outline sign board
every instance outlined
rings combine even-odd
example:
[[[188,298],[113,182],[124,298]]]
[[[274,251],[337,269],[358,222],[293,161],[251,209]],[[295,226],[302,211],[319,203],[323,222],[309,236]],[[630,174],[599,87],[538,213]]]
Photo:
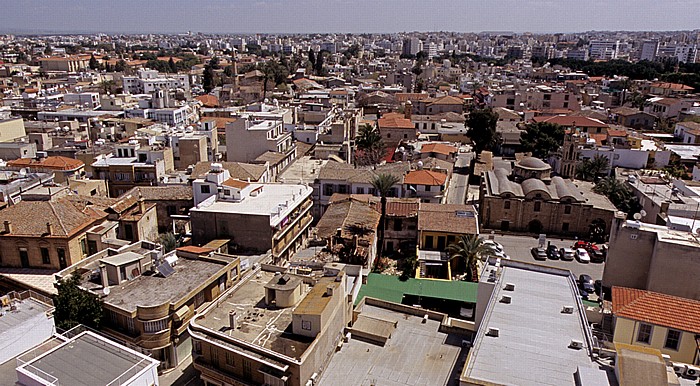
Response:
[[[539,246],[542,247],[545,245],[546,241],[546,234],[539,234],[538,243],[539,241]]]

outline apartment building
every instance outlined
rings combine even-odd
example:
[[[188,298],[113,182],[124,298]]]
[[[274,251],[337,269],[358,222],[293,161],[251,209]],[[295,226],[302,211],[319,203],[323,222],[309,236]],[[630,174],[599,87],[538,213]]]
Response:
[[[159,245],[142,241],[116,249],[106,249],[58,273],[56,278],[61,279],[77,272],[81,277],[81,288],[100,297],[103,303],[104,317],[100,331],[118,342],[160,361],[159,371],[173,368],[191,355],[192,343],[187,328],[189,320],[199,311],[214,301],[240,278],[240,265],[238,257],[216,253],[209,249],[187,247],[163,255]]]
[[[85,70],[89,68],[89,63],[90,55],[73,55],[75,56],[59,57],[54,57],[42,58],[39,60],[41,69],[46,72],[56,71],[57,72],[77,72]]]
[[[225,384],[256,384],[301,386],[313,383],[336,350],[344,329],[352,319],[353,294],[359,284],[358,280],[351,280],[343,269],[320,278],[302,277],[290,273],[267,271],[263,269],[226,296],[217,304],[210,307],[190,322],[189,331],[193,340],[193,362],[206,386],[221,386]],[[273,323],[278,327],[271,330],[264,326]]]
[[[269,162],[272,175],[275,176],[297,158],[297,149],[292,134],[284,130],[284,124],[282,120],[256,120],[248,115],[226,125],[226,137],[227,161],[232,162],[257,163]]]
[[[190,210],[193,244],[202,245],[214,239],[230,239],[240,250],[260,253],[270,250],[275,262],[285,261],[299,249],[303,247],[309,235],[309,226],[312,219],[311,210],[313,189],[305,185],[262,183],[252,183],[230,178],[228,171],[219,164],[214,164],[205,178],[193,181],[195,207]]]

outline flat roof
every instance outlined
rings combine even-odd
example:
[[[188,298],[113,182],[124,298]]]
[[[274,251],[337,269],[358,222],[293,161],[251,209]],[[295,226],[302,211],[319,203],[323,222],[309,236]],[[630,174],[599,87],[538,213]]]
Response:
[[[367,283],[362,286],[356,300],[356,304],[366,296],[401,304],[405,295],[410,295],[443,299],[463,302],[468,303],[476,303],[478,283],[462,281],[457,281],[409,278],[403,282],[398,276],[384,275],[376,273],[370,273],[367,279]]]
[[[169,302],[176,303],[192,291],[207,281],[212,280],[214,275],[225,267],[225,263],[201,260],[194,260],[180,257],[173,268],[175,273],[167,277],[153,274],[149,275],[140,275],[132,280],[123,282],[118,285],[110,286],[110,293],[103,298],[104,302],[112,306],[131,312],[136,311],[137,306],[145,307],[159,305]],[[95,290],[102,287],[98,285]]]
[[[314,339],[292,334],[292,315],[294,307],[284,308],[268,308],[265,302],[265,285],[275,277],[275,272],[261,271],[235,290],[224,299],[220,301],[220,306],[213,308],[196,321],[201,326],[216,331],[257,346],[272,350],[281,354],[299,359]],[[232,309],[236,311],[239,328],[233,330],[229,329],[229,313]]]
[[[55,348],[47,353],[19,367],[18,371],[24,371],[50,382],[54,381],[58,384],[64,385],[81,386],[106,385],[118,379],[120,385],[149,367],[158,365],[158,361],[141,354],[118,345],[91,332],[84,332],[71,340]]]
[[[305,185],[291,184],[278,184],[274,183],[266,184],[258,184],[252,183],[252,191],[262,187],[262,191],[256,196],[249,196],[239,202],[217,200],[216,196],[211,197],[190,210],[197,212],[214,212],[269,216],[271,226],[276,226],[303,201],[312,194],[313,188]],[[281,209],[278,216],[277,209]]]
[[[101,262],[115,266],[119,266],[140,260],[145,257],[141,254],[136,253],[134,252],[128,251],[103,258]]]
[[[10,337],[3,335],[12,330],[17,327],[25,325],[33,319],[40,315],[44,317],[47,312],[54,309],[53,305],[46,304],[33,298],[28,298],[14,303],[17,307],[15,311],[6,312],[0,319],[0,339],[14,339],[17,337]]]
[[[467,354],[467,350],[462,350],[461,343],[463,337],[439,332],[440,321],[428,319],[424,324],[422,317],[406,314],[375,306],[364,304],[360,315],[373,317],[384,320],[397,320],[397,326],[383,347],[363,340],[352,338],[337,352],[333,356],[330,362],[321,375],[318,385],[338,385],[347,384],[351,379],[353,384],[362,385],[376,384],[385,386],[414,385],[457,385],[454,372],[459,371],[459,365]]]
[[[574,374],[579,367],[596,368],[588,355],[585,327],[578,312],[585,312],[579,308],[578,291],[571,276],[562,275],[536,266],[526,267],[505,266],[501,270],[500,280],[495,284],[494,292],[488,305],[462,376],[462,380],[507,385],[574,385]],[[584,349],[573,349],[568,347],[572,339],[584,342]],[[499,328],[499,337],[493,337],[485,334],[489,328]],[[563,306],[573,306],[575,311],[571,314],[562,313]],[[515,285],[514,291],[504,291],[504,283],[511,283]],[[511,303],[505,303],[500,301],[503,295],[511,295]]]

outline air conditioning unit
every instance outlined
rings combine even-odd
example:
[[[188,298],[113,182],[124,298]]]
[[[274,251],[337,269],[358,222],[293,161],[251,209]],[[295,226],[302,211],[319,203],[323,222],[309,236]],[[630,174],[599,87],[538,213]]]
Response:
[[[569,347],[575,349],[581,349],[584,347],[582,341],[576,339],[572,339],[570,343]]]
[[[675,373],[679,375],[683,375],[685,373],[687,366],[687,365],[679,363],[674,363],[673,365],[673,369]]]
[[[512,299],[511,300],[511,296],[507,295],[503,295],[501,299],[501,303],[503,303],[510,304]]]
[[[569,314],[573,314],[574,310],[574,307],[572,306],[564,306],[562,310],[562,313]]]
[[[516,284],[510,283],[506,283],[504,287],[504,290],[509,291],[514,291],[515,285]]]
[[[494,337],[498,337],[500,333],[500,329],[499,328],[489,327],[486,335]]]
[[[699,377],[700,375],[700,368],[688,365],[687,364],[685,370],[684,375],[687,377],[694,378],[694,379]]]

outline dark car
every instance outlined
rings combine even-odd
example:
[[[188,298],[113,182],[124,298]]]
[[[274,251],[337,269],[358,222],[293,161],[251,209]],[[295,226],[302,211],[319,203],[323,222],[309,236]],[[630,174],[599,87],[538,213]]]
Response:
[[[594,283],[594,288],[595,294],[602,298],[602,280],[596,280]]]
[[[560,257],[557,245],[551,244],[547,247],[546,253],[547,251],[547,255],[550,259],[557,260],[560,258]]]
[[[596,249],[592,249],[592,247],[589,251],[589,255],[591,260],[591,262],[597,263],[601,263],[605,261],[605,254],[602,250]]]
[[[593,279],[589,275],[585,274],[583,274],[579,276],[579,288],[584,292],[591,294],[595,292],[595,288]]]
[[[535,260],[546,260],[547,258],[547,253],[545,249],[540,247],[534,247],[530,250]]]

